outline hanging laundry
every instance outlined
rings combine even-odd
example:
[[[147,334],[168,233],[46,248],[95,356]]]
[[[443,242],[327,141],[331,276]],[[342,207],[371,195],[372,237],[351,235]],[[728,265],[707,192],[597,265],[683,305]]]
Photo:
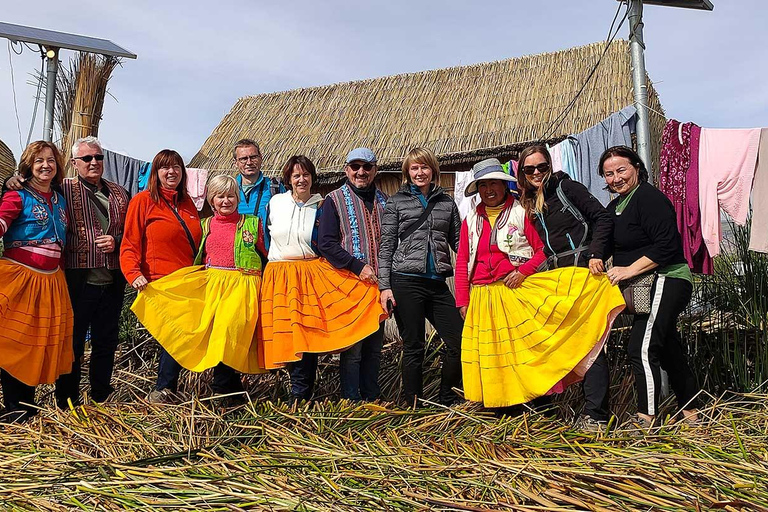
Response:
[[[547,148],[550,154],[552,162],[552,173],[564,170],[563,169],[562,160],[562,156],[560,143],[551,146],[547,143]]]
[[[558,144],[561,153],[562,167],[563,172],[569,175],[573,180],[578,181],[579,172],[578,171],[578,165],[575,154],[574,144],[571,138],[567,138]]]
[[[576,155],[578,162],[578,172],[576,180],[580,182],[605,206],[611,201],[612,197],[605,188],[605,180],[598,175],[598,166],[600,157],[605,150],[612,146],[623,145],[631,147],[632,143],[631,135],[635,132],[635,120],[636,108],[631,105],[613,114],[606,119],[582,132],[573,136],[576,144]]]
[[[103,149],[104,159],[104,171],[103,178],[118,184],[125,188],[129,192],[132,197],[139,192],[139,178],[142,168],[149,163],[105,149]]]
[[[471,211],[477,206],[477,194],[470,197],[465,197],[464,191],[473,178],[473,174],[470,170],[465,172],[455,172],[454,199],[458,207],[461,219],[464,220],[470,211]]]
[[[192,168],[186,167],[187,174],[186,189],[195,206],[198,211],[202,210],[206,199],[206,187],[208,175],[208,170],[196,168]]]
[[[689,266],[694,272],[711,274],[713,269],[711,259],[703,243],[698,200],[698,156],[700,128],[692,123],[682,123],[671,118],[665,125],[662,136],[660,158],[659,189],[671,200],[676,212],[677,226],[682,238],[683,251]],[[696,135],[695,140],[695,151],[691,134],[695,131]]]
[[[755,169],[760,138],[760,129],[711,129],[703,128],[701,132],[699,154],[699,203],[703,238],[710,256],[714,257],[720,254],[721,227],[719,207],[728,213],[737,224],[742,225],[746,223],[749,210],[749,198]]]
[[[754,182],[752,192],[752,211],[751,234],[749,248],[750,250],[768,253],[768,128],[763,128],[761,131],[757,166],[755,171]]]
[[[138,185],[139,191],[143,191],[147,189],[149,177],[151,170],[151,162],[147,162],[140,168],[139,172]]]
[[[510,174],[517,179],[517,174],[518,162],[514,159],[502,164],[502,168],[506,174]],[[516,181],[507,182],[507,187],[512,193],[515,197],[519,197],[519,192],[518,185]]]

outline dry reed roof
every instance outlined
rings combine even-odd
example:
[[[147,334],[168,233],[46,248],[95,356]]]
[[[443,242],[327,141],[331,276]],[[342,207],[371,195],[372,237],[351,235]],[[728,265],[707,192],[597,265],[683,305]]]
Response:
[[[0,140],[0,186],[9,177],[10,177],[16,168],[16,162],[13,154],[9,147]]]
[[[189,166],[220,170],[232,170],[232,146],[239,138],[255,139],[263,149],[265,169],[279,169],[292,154],[306,154],[320,170],[341,170],[345,154],[354,147],[365,146],[374,150],[383,168],[397,167],[409,150],[419,145],[435,150],[443,163],[457,163],[477,159],[543,138],[547,129],[573,98],[604,50],[604,42],[560,51],[493,62],[257,95],[241,98],[215,129],[192,160]],[[632,92],[629,49],[627,41],[615,41],[608,50],[589,85],[558,129],[548,135],[553,139],[582,131],[632,102]],[[660,136],[664,121],[652,113],[652,131]],[[657,95],[649,82],[650,107],[661,112]]]

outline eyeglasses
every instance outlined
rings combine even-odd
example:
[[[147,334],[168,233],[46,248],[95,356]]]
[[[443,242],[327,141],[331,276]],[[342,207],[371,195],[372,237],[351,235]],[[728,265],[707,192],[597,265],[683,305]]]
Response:
[[[525,166],[522,168],[524,173],[527,175],[532,175],[538,170],[542,175],[550,170],[550,164],[545,162],[539,164],[535,166]]]
[[[261,155],[247,155],[249,156],[245,156],[237,158],[237,161],[241,163],[246,163],[250,161],[257,161],[261,159]]]
[[[87,155],[80,157],[74,157],[74,159],[79,159],[83,161],[84,162],[89,163],[95,158],[96,161],[103,161],[104,159],[104,155],[102,154],[96,154],[94,155]]]
[[[375,164],[367,163],[362,164],[358,163],[351,163],[347,165],[354,171],[358,171],[362,167],[365,172],[370,172]]]

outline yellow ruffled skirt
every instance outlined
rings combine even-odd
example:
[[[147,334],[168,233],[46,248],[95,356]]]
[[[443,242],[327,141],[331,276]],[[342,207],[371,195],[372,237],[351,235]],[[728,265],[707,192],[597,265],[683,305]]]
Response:
[[[324,259],[270,262],[266,265],[262,288],[262,301],[260,311],[260,338],[267,368],[278,368],[286,363],[300,360],[303,353],[326,353],[343,351],[379,329],[379,325],[387,316],[380,304],[380,294],[376,285],[363,282],[352,272],[335,268]]]
[[[608,337],[613,321],[625,306],[622,294],[616,286],[612,286],[606,276],[594,276],[585,268],[567,267],[529,276],[518,289],[510,289],[500,282],[472,287],[462,338],[461,357],[465,398],[472,401],[483,402],[486,407],[504,407],[527,402],[548,393],[561,391],[569,384],[580,381],[599,353]]]
[[[239,271],[193,266],[183,268],[148,285],[146,289],[139,293],[131,308],[149,332],[181,366],[192,371],[201,372],[221,362],[242,373],[261,373],[265,372],[263,361],[256,338],[261,282],[261,276],[244,274]]]
[[[64,272],[60,268],[53,272],[38,271],[6,258],[0,258],[0,327],[0,366],[18,380],[30,386],[54,383],[59,376],[70,372],[74,358],[73,349],[73,313]]]

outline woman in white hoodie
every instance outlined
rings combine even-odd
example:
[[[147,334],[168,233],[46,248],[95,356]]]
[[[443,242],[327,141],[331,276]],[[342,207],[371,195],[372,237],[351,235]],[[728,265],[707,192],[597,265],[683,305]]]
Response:
[[[283,182],[288,191],[273,197],[269,203],[266,227],[269,240],[268,262],[264,272],[260,309],[260,335],[266,368],[280,368],[290,363],[292,397],[296,399],[310,399],[313,391],[318,354],[342,351],[379,329],[379,323],[387,316],[379,302],[379,293],[376,285],[359,280],[353,272],[337,269],[320,257],[317,248],[317,228],[323,201],[319,193],[311,193],[317,175],[314,164],[305,156],[299,155],[290,158],[283,168]]]

